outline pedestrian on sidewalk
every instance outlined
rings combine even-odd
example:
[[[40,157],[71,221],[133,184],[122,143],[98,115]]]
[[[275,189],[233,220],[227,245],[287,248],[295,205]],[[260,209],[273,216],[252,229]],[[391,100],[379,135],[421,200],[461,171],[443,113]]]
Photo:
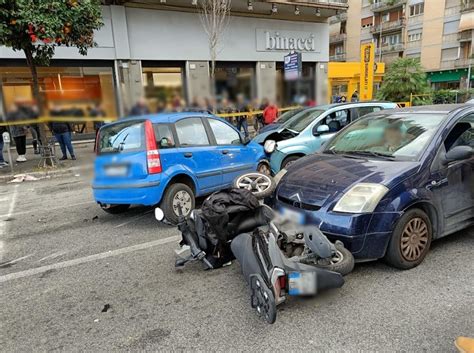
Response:
[[[138,116],[150,114],[150,112],[147,106],[147,104],[145,98],[141,97],[137,102],[132,108],[130,111],[129,117],[130,116]]]
[[[248,124],[247,117],[248,116],[245,115],[241,116],[237,116],[237,128],[240,133],[242,128],[243,128],[245,137],[249,137]],[[237,112],[246,112],[248,111],[244,96],[240,93],[237,98],[237,103],[236,107]]]
[[[0,169],[8,165],[8,163],[4,160],[3,153],[4,142],[3,137],[3,133],[6,132],[7,132],[7,130],[5,126],[0,126]]]
[[[102,105],[99,101],[89,112],[90,117],[97,118],[105,117],[106,115],[105,111]],[[95,136],[96,141],[100,128],[105,124],[104,121],[96,121],[94,122]],[[96,146],[94,143],[94,151],[96,150]]]
[[[67,160],[67,151],[68,151],[72,160],[76,160],[76,156],[75,156],[73,148],[71,139],[72,129],[71,125],[67,122],[52,122],[48,124],[49,128],[55,137],[60,146],[61,151],[63,156],[59,160]],[[57,116],[62,116],[60,109],[53,107],[50,113],[51,117]]]
[[[277,119],[278,115],[278,107],[272,102],[274,101],[270,101],[266,108],[264,109],[263,114],[264,121],[265,125],[267,125],[271,124]]]
[[[20,163],[28,161],[25,156],[26,152],[26,136],[28,129],[26,125],[12,125],[11,130],[11,134],[14,140],[17,153],[17,157],[16,161]],[[13,103],[11,106],[9,111],[7,115],[7,120],[13,122],[18,121],[26,119],[25,118],[22,113],[18,108],[17,104]]]

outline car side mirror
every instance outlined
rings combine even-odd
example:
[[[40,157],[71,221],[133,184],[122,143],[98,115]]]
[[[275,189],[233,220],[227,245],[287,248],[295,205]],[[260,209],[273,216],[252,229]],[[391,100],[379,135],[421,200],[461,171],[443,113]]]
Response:
[[[315,131],[313,129],[313,134],[314,136],[318,136],[329,132],[330,130],[328,125],[319,125]]]
[[[241,140],[242,144],[246,145],[250,143],[251,139],[247,136],[243,137],[241,137]]]
[[[451,162],[465,160],[471,158],[473,154],[473,148],[469,146],[456,146],[447,152],[442,160],[442,164],[445,165],[449,164]]]

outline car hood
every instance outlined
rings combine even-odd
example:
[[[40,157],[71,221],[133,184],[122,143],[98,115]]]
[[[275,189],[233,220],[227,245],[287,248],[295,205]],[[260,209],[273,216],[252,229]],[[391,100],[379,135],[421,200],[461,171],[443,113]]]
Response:
[[[279,184],[277,193],[278,198],[301,202],[313,206],[321,207],[354,185],[361,182],[372,183],[381,183],[389,188],[413,173],[419,168],[419,162],[405,161],[388,161],[379,159],[349,158],[338,155],[315,154],[304,158],[293,164]]]
[[[269,131],[264,132],[256,136],[253,140],[255,142],[261,144],[263,144],[267,139],[276,141],[277,142],[286,140],[294,137],[298,135],[298,133],[293,132],[287,129],[283,126],[277,126],[277,128]]]

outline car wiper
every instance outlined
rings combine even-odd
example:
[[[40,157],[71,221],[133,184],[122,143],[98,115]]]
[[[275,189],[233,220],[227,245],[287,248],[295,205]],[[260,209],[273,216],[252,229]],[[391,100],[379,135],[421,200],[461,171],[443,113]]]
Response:
[[[382,153],[383,152],[365,151],[346,151],[343,153],[348,154],[365,156],[369,156],[383,158],[389,160],[394,160],[396,157],[390,154]]]

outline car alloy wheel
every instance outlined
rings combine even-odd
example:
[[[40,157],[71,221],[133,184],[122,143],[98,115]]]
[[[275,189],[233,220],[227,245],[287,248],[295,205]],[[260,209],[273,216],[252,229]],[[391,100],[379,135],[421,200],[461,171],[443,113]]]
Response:
[[[191,196],[188,192],[184,190],[179,190],[174,196],[172,202],[173,209],[174,213],[178,216],[180,215],[180,211],[179,209],[181,206],[181,215],[185,216],[189,214],[191,212],[192,208],[192,200]]]
[[[404,259],[408,261],[416,261],[423,253],[429,242],[428,227],[424,220],[419,217],[417,217],[410,220],[405,226],[403,230],[400,243],[400,247],[401,253]]]

